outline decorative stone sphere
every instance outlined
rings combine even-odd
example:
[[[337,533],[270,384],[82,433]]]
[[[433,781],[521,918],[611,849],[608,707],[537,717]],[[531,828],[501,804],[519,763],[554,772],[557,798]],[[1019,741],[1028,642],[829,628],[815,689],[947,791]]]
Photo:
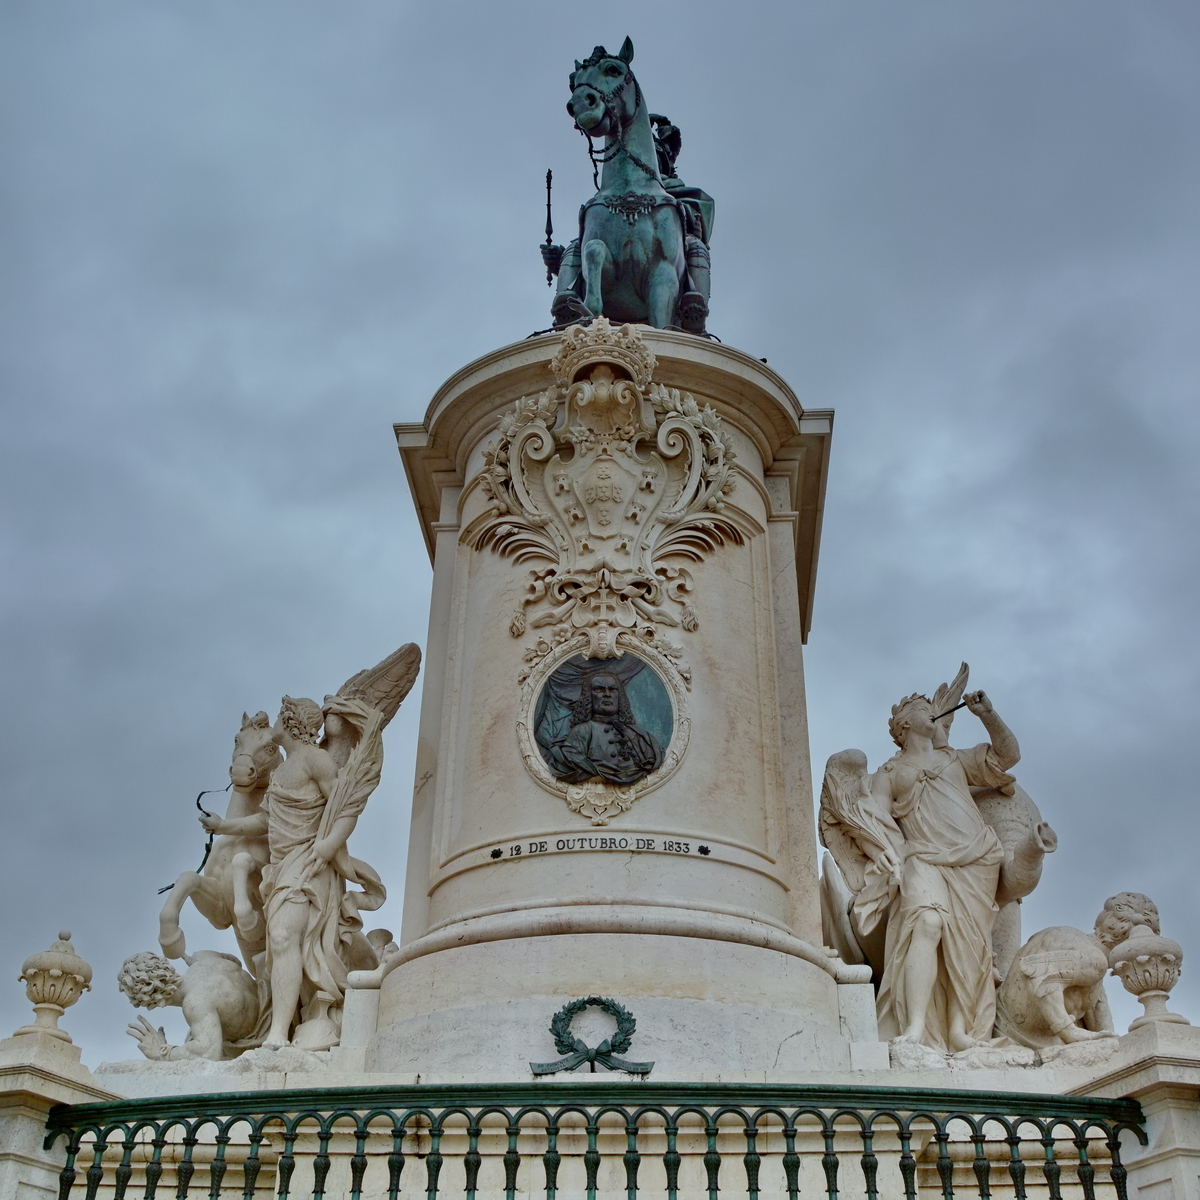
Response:
[[[1131,1022],[1130,1030],[1155,1021],[1161,1021],[1188,1024],[1186,1018],[1169,1012],[1165,1007],[1168,994],[1178,981],[1183,958],[1182,948],[1174,940],[1161,936],[1145,925],[1139,925],[1132,930],[1128,939],[1113,949],[1110,955],[1110,963],[1114,974],[1120,978],[1126,990],[1137,997],[1145,1009],[1144,1015]]]
[[[66,1009],[76,1003],[85,990],[90,990],[92,967],[76,954],[70,940],[70,930],[61,930],[58,939],[48,950],[33,954],[25,960],[19,977],[26,985],[26,993],[36,1012],[35,1022],[16,1031],[17,1036],[32,1033],[44,1033],[70,1043],[70,1036],[58,1027],[57,1021]]]

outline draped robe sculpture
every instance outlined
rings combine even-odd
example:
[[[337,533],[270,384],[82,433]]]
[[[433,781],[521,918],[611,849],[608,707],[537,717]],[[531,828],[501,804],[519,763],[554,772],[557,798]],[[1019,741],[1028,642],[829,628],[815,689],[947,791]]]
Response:
[[[1005,885],[1005,868],[1030,877],[1028,863],[1054,847],[1054,834],[1044,823],[1034,826],[1015,854],[982,817],[971,789],[1012,796],[1014,780],[1007,770],[1019,760],[1019,744],[981,691],[967,695],[966,706],[981,720],[991,740],[966,751],[948,746],[949,713],[966,687],[966,663],[953,684],[940,687],[932,700],[920,694],[907,697],[893,708],[889,731],[900,750],[871,777],[861,751],[844,751],[829,760],[822,792],[821,832],[853,894],[849,912],[855,932],[865,940],[882,926],[884,939],[877,1005],[881,1038],[921,1043],[941,1052],[959,1052],[991,1039],[997,1011],[992,929]]]
[[[361,912],[379,909],[387,894],[375,870],[348,853],[347,841],[380,778],[383,757],[382,732],[415,681],[421,660],[417,646],[407,644],[373,669],[357,673],[320,707],[313,700],[285,697],[273,734],[287,757],[272,773],[260,811],[234,820],[207,814],[200,819],[206,831],[225,836],[266,837],[270,861],[262,868],[262,915],[250,908],[238,914],[239,932],[248,937],[265,920],[264,1010],[270,1005],[270,1026],[263,1044],[273,1046],[292,1044],[308,1050],[325,1049],[339,1041],[341,1007],[349,970],[376,968],[379,954],[362,931]]]

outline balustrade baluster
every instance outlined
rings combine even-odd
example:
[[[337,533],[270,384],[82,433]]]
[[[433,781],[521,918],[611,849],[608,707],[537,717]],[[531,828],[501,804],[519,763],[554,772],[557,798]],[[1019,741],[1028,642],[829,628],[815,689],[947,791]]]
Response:
[[[1088,1157],[1088,1139],[1084,1130],[1074,1141],[1078,1154],[1077,1174],[1083,1189],[1084,1200],[1095,1200],[1095,1190],[1094,1186],[1095,1170]]]
[[[133,1172],[131,1158],[135,1146],[134,1135],[128,1128],[122,1143],[122,1157],[114,1172],[114,1181],[113,1200],[125,1200],[128,1184]],[[101,1167],[101,1180],[103,1176],[103,1167]]]
[[[936,1165],[942,1189],[944,1200],[953,1200],[953,1163],[948,1151],[949,1136],[943,1123],[935,1134],[938,1151]]]
[[[1011,1134],[1005,1139],[1010,1147],[1010,1158],[1008,1166],[1008,1171],[1014,1187],[1015,1200],[1026,1200],[1026,1190],[1025,1186],[1026,1168],[1020,1154],[1021,1138],[1016,1134]]]
[[[443,1156],[440,1150],[441,1139],[443,1135],[442,1117],[431,1123],[430,1134],[431,1148],[426,1160],[427,1184],[426,1190],[427,1200],[437,1200],[439,1175],[443,1162]]]
[[[783,1157],[783,1165],[788,1196],[788,1200],[798,1200],[799,1194],[799,1175],[800,1159],[796,1149],[796,1129],[793,1121],[787,1121],[784,1126],[783,1131],[785,1142],[785,1153]]]
[[[59,1174],[59,1200],[68,1200],[76,1177],[75,1162],[80,1146],[80,1140],[70,1139],[66,1151],[66,1162]]]
[[[264,1137],[263,1133],[256,1131],[249,1134],[250,1150],[243,1167],[243,1200],[253,1200],[256,1189],[257,1178],[261,1168],[260,1147]]]
[[[215,1137],[216,1151],[209,1172],[210,1181],[209,1200],[220,1200],[221,1186],[227,1168],[226,1157],[226,1149],[231,1137],[226,1133],[220,1133]]]
[[[127,1130],[126,1136],[123,1143],[123,1151],[121,1160],[114,1174],[114,1187],[113,1200],[124,1200],[130,1180],[133,1174],[132,1155],[136,1145],[135,1135],[132,1130]]]
[[[366,1143],[369,1133],[368,1127],[360,1121],[355,1130],[356,1143],[355,1148],[355,1153],[351,1160],[351,1200],[361,1200],[363,1182],[367,1166]]]
[[[667,1147],[663,1160],[666,1176],[668,1200],[678,1200],[678,1179],[681,1162],[681,1156],[677,1149],[678,1125],[672,1120],[668,1120],[666,1127],[666,1139]]]
[[[290,1189],[290,1181],[295,1168],[294,1145],[299,1132],[294,1128],[288,1127],[284,1134],[284,1151],[280,1158],[278,1166],[278,1181],[277,1200],[288,1200]]]
[[[558,1125],[552,1122],[547,1125],[546,1132],[546,1149],[542,1157],[545,1175],[545,1190],[546,1200],[556,1200],[557,1190],[557,1179],[561,1158],[557,1148]]]
[[[93,1161],[86,1174],[86,1200],[96,1200],[98,1193],[99,1187],[103,1179],[103,1157],[107,1148],[107,1143],[98,1133],[93,1146]]]
[[[827,1116],[824,1120],[822,1132],[824,1143],[824,1150],[822,1158],[822,1165],[825,1175],[828,1200],[837,1200],[838,1192],[838,1174],[839,1160],[836,1152],[835,1143],[836,1130]]]
[[[584,1157],[586,1172],[586,1178],[587,1200],[596,1200],[597,1180],[600,1161],[600,1156],[597,1143],[598,1139],[599,1127],[594,1116],[590,1115],[586,1126],[588,1142]]]
[[[508,1144],[503,1158],[504,1163],[506,1186],[506,1200],[515,1200],[518,1173],[520,1158],[518,1149],[519,1125],[510,1120],[507,1128]]]
[[[707,1147],[704,1157],[704,1164],[706,1171],[709,1200],[717,1200],[719,1189],[719,1171],[721,1161],[717,1143],[719,1129],[715,1122],[710,1120],[706,1125]]]
[[[626,1131],[627,1147],[623,1158],[626,1174],[626,1182],[627,1200],[637,1200],[638,1186],[638,1175],[641,1159],[637,1144],[638,1127],[635,1120],[627,1115]]]
[[[1128,1200],[1127,1183],[1127,1169],[1121,1161],[1120,1152],[1119,1134],[1114,1130],[1110,1130],[1108,1139],[1106,1144],[1111,1156],[1110,1176],[1117,1194],[1117,1200]]]
[[[916,1179],[916,1161],[911,1149],[911,1129],[906,1121],[899,1126],[899,1133],[901,1148],[899,1167],[904,1187],[906,1200],[917,1200]]]
[[[990,1200],[990,1166],[985,1153],[985,1134],[977,1131],[972,1133],[971,1138],[975,1148],[975,1154],[972,1166],[977,1180],[980,1200]]]
[[[166,1144],[166,1138],[159,1126],[155,1125],[155,1137],[151,1140],[152,1150],[151,1160],[147,1163],[145,1172],[146,1178],[146,1184],[143,1193],[143,1200],[155,1200],[157,1188],[164,1170],[161,1157]]]
[[[475,1200],[481,1160],[478,1144],[481,1133],[481,1126],[473,1123],[468,1126],[468,1148],[464,1157],[465,1187],[466,1200]]]
[[[325,1183],[331,1165],[331,1161],[328,1151],[329,1143],[332,1133],[332,1127],[323,1123],[319,1130],[318,1137],[318,1152],[313,1161],[314,1181],[312,1200],[323,1200],[325,1193]]]
[[[1048,1186],[1050,1200],[1062,1200],[1060,1187],[1061,1167],[1056,1158],[1054,1140],[1052,1132],[1048,1132],[1041,1140],[1045,1158],[1043,1165],[1043,1170]]]
[[[176,1169],[176,1200],[186,1200],[195,1168],[193,1160],[193,1153],[198,1141],[195,1135],[193,1127],[189,1126],[182,1142],[184,1149],[184,1154]]]
[[[864,1180],[864,1186],[868,1200],[877,1200],[877,1183],[878,1159],[874,1152],[873,1145],[873,1127],[867,1126],[860,1131],[864,1147],[860,1162]]]
[[[388,1164],[389,1178],[388,1200],[398,1200],[402,1172],[405,1164],[405,1157],[402,1146],[406,1131],[405,1122],[396,1122],[393,1117],[392,1142],[392,1148],[387,1160]]]
[[[747,1123],[744,1129],[744,1134],[747,1144],[747,1149],[743,1159],[747,1181],[747,1195],[750,1200],[757,1200],[759,1193],[759,1177],[761,1162],[761,1157],[757,1151],[757,1138],[759,1131],[754,1123]]]

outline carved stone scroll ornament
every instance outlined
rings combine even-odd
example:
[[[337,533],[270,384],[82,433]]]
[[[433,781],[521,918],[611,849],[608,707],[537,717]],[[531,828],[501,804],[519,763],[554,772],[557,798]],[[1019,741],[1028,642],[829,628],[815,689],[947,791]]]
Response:
[[[672,559],[697,562],[725,543],[743,544],[746,534],[723,509],[734,485],[731,442],[711,406],[700,407],[691,395],[650,382],[657,361],[634,326],[613,327],[601,317],[589,325],[568,328],[551,366],[557,384],[543,393],[519,400],[501,421],[496,438],[486,449],[479,483],[491,502],[491,510],[470,524],[462,536],[476,550],[490,549],[519,563],[545,563],[531,572],[526,598],[510,622],[510,634],[519,638],[530,628],[586,633],[586,657],[619,657],[619,632],[666,626],[694,632],[699,622],[690,572]]]

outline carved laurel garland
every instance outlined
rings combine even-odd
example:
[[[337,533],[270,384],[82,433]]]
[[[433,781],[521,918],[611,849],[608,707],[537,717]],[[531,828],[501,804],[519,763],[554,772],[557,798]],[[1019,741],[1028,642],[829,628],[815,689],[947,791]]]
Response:
[[[695,630],[699,622],[690,571],[665,559],[699,561],[725,543],[743,544],[745,534],[722,510],[734,486],[732,444],[712,406],[701,407],[691,395],[650,382],[657,361],[635,326],[613,327],[602,317],[588,325],[569,328],[551,365],[557,383],[540,394],[519,400],[503,417],[494,440],[485,450],[480,482],[491,509],[469,525],[462,536],[475,550],[489,549],[519,563],[544,563],[531,571],[525,599],[510,621],[510,633],[518,638],[531,628],[586,636],[586,657],[618,656],[618,633],[649,625]]]
[[[690,738],[691,719],[688,710],[688,684],[673,660],[656,643],[657,637],[652,633],[648,638],[622,629],[615,634],[616,656],[628,651],[637,655],[656,671],[667,688],[673,707],[673,732],[661,766],[650,775],[627,787],[603,783],[569,784],[555,778],[547,766],[534,737],[538,697],[547,679],[566,660],[585,651],[589,641],[587,631],[578,631],[547,647],[524,677],[517,733],[519,751],[527,769],[544,789],[565,801],[571,810],[589,819],[596,826],[605,826],[614,817],[630,809],[640,797],[667,782],[679,768]]]

